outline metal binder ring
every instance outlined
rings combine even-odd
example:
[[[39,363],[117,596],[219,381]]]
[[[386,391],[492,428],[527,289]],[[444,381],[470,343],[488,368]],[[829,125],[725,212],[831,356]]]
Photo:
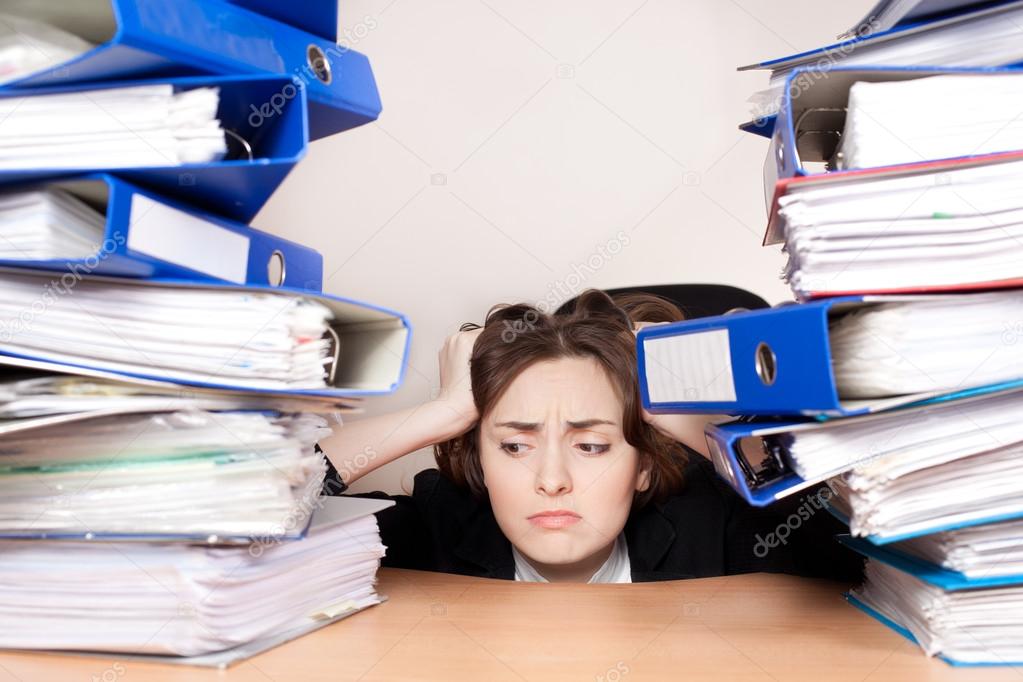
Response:
[[[340,360],[341,348],[341,340],[336,330],[331,327],[327,327],[326,334],[330,339],[332,348],[327,381],[328,386],[333,386],[335,381]]]
[[[777,375],[777,368],[776,357],[769,345],[764,342],[760,342],[757,347],[755,353],[755,370],[757,375],[765,386],[771,386],[775,382]]]
[[[240,145],[247,155],[249,161],[253,161],[254,157],[251,145],[239,134],[232,130],[225,128],[224,132],[236,141]]]
[[[842,131],[837,129],[827,130],[814,129],[810,130],[803,130],[803,123],[808,116],[822,113],[829,114],[847,114],[847,107],[809,107],[801,112],[794,122],[793,129],[795,136],[794,142],[796,150],[796,164],[803,163],[799,151],[801,140],[808,135],[824,135],[837,138],[831,157],[827,162],[827,170],[835,170],[834,156],[841,141]]]
[[[271,254],[268,260],[267,267],[267,280],[270,286],[280,287],[284,284],[286,277],[286,262],[284,254],[276,248]]]

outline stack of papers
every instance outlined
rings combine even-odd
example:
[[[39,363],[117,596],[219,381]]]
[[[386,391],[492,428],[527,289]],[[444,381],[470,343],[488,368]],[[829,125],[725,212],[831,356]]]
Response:
[[[838,66],[921,66],[952,65],[963,67],[1005,65],[1023,62],[1023,41],[1019,40],[1019,26],[1023,21],[1023,2],[1010,2],[999,8],[983,8],[948,20],[930,23],[917,28],[902,29],[891,34],[861,41],[855,39],[766,64],[764,68],[772,68],[770,87],[751,96],[753,116],[759,118],[777,113],[787,77],[795,69],[802,66],[819,66],[823,62],[826,68]]]
[[[798,295],[899,291],[933,288],[946,288],[983,283],[1017,283],[1023,275],[1023,162],[1015,161],[881,178],[850,175],[822,184],[793,184],[778,202],[778,222],[789,258],[783,275]]]
[[[105,232],[106,215],[67,191],[54,189],[22,191],[0,194],[0,259],[13,260],[83,259],[100,253]]]
[[[325,387],[331,344],[326,336],[333,315],[327,307],[312,299],[240,290],[140,285],[102,280],[73,280],[65,294],[55,287],[62,279],[9,273],[0,278],[0,352],[108,370],[131,372],[170,380],[236,384],[262,390]]]
[[[1016,390],[995,395],[939,402],[921,407],[879,413],[871,416],[833,421],[804,430],[794,430],[785,448],[794,470],[805,480],[819,480],[855,467],[858,474],[875,476],[886,483],[907,466],[914,470],[947,463],[956,459],[991,451],[1023,441],[1023,391]]]
[[[314,450],[315,443],[332,433],[324,418],[309,413],[284,416],[255,412],[206,412],[196,410],[101,418],[10,434],[0,441],[0,537],[85,537],[112,536],[241,539],[251,537],[300,536],[304,527],[287,528],[286,520],[319,493],[326,467],[322,454]]]
[[[62,94],[28,95],[0,98],[0,170],[35,168],[124,168],[207,163],[222,158],[227,152],[225,135],[218,120],[219,88],[208,87],[176,92],[171,84],[163,84],[87,90]]]
[[[990,293],[974,293],[927,299],[912,299],[859,307],[838,316],[830,322],[832,366],[841,399],[869,399],[933,392],[953,392],[989,384],[1023,378],[1023,344],[1013,343],[1014,328],[1006,321],[1023,319],[1023,292],[1015,289]]]
[[[904,81],[878,82],[855,82],[850,89],[845,124],[837,156],[837,166],[842,169],[875,167],[1023,149],[1023,74],[985,74],[981,75],[941,75]]]
[[[1023,469],[1019,464],[1023,455],[1023,393],[1019,389],[995,394],[977,396],[847,420],[838,420],[817,428],[795,429],[783,438],[780,449],[787,465],[807,482],[830,480],[834,506],[847,518],[852,534],[886,542],[954,528],[964,528],[1008,518],[1023,517]]]
[[[935,533],[906,540],[894,544],[893,548],[922,560],[960,574],[969,579],[987,579],[999,577],[1023,575],[1023,520],[1012,520],[1004,522],[980,525]]]
[[[931,454],[936,447],[930,446],[919,458],[912,455],[882,458],[855,469],[834,485],[839,506],[848,516],[851,534],[889,541],[917,536],[950,528],[989,523],[999,519],[1023,516],[1023,471],[1020,466],[1023,445],[1017,443],[965,457],[950,444],[944,453]]]
[[[6,14],[0,14],[0,84],[19,79],[40,71],[60,65],[94,48],[92,44],[73,34],[46,23]]]
[[[1012,321],[1023,320],[1023,292],[1015,289],[1001,292],[915,299],[861,307],[839,316],[830,323],[830,338],[835,381],[841,398],[862,399],[937,391],[952,391],[1023,378],[1023,328],[1018,343],[1014,342]]]
[[[0,544],[0,647],[22,649],[81,650],[194,657],[221,651],[221,655],[191,662],[218,664],[232,662],[381,601],[375,590],[375,574],[385,553],[373,513],[394,502],[343,497],[318,500],[307,538],[294,542],[266,542],[234,548],[170,544],[38,541],[32,542],[7,541]]]
[[[360,410],[361,400],[356,398],[339,398],[328,402],[297,397],[269,396],[247,393],[159,385],[137,384],[59,374],[42,373],[0,381],[0,435],[54,424],[114,414],[163,412],[187,409],[214,411],[269,410],[279,412],[313,412],[332,414]]]
[[[851,592],[851,598],[876,616],[915,639],[928,655],[938,655],[951,662],[966,664],[983,664],[1018,665],[1023,659],[1023,585],[1013,585],[950,591],[929,583],[897,568],[871,559],[866,565],[864,585]]]
[[[76,652],[112,652],[120,656],[222,667],[383,601],[374,587],[384,549],[374,514],[394,504],[391,500],[321,497],[328,462],[315,444],[333,433],[325,415],[354,410],[360,401],[343,393],[388,392],[402,376],[407,329],[404,318],[356,301],[318,294],[319,273],[310,271],[306,288],[218,285],[201,282],[91,277],[89,260],[112,256],[105,206],[58,189],[12,184],[30,175],[141,169],[143,174],[231,158],[225,134],[248,144],[220,122],[222,88],[190,84],[107,82],[45,88],[1,87],[29,81],[54,83],[60,69],[93,48],[84,39],[43,23],[0,15],[0,184],[8,183],[0,197],[0,302],[0,648]],[[161,22],[158,2],[148,12],[130,2],[42,3],[20,0],[14,3],[98,42],[119,38],[120,11],[134,12],[143,35],[148,22]],[[174,51],[158,50],[166,59],[145,55],[146,44],[103,51],[80,75],[89,80],[134,51],[161,73],[174,71]],[[178,26],[182,31],[226,31],[225,44],[242,52],[263,40],[246,26]],[[236,195],[252,191],[260,177],[241,168],[224,170]],[[25,261],[76,261],[62,272],[41,272],[22,267]],[[236,245],[242,258],[264,259],[247,238]],[[206,196],[186,186],[180,199]]]

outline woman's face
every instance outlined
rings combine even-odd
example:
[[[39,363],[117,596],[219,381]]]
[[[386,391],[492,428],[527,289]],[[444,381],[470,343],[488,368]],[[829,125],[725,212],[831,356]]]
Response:
[[[515,379],[480,424],[480,455],[484,479],[498,524],[514,546],[549,579],[542,566],[554,567],[562,576],[575,565],[588,574],[597,569],[626,523],[635,492],[649,486],[649,471],[641,470],[639,452],[625,441],[622,424],[623,404],[602,367],[593,358],[563,358],[532,364]]]

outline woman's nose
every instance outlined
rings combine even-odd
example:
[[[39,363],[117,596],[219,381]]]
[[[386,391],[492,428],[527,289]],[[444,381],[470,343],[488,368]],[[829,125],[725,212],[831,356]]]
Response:
[[[536,477],[536,488],[538,492],[553,496],[566,494],[572,491],[571,476],[565,461],[565,456],[558,450],[548,450],[539,458],[540,462]]]

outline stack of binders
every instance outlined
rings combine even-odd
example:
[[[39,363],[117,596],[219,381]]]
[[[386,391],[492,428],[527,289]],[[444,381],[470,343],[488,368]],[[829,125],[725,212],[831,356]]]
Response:
[[[327,464],[316,444],[344,414],[358,410],[365,397],[393,392],[404,377],[411,332],[401,313],[323,292],[322,257],[314,250],[247,226],[313,140],[375,120],[381,106],[367,58],[336,43],[337,2],[325,0],[288,7],[260,0],[13,0],[0,13],[0,576],[0,648],[99,651],[207,665],[226,665],[382,601],[373,586],[384,549],[373,514],[392,502],[320,496]]]
[[[781,243],[789,259],[783,274],[799,303],[645,328],[637,335],[643,403],[649,411],[730,414],[743,418],[706,429],[716,471],[753,505],[764,506],[801,491],[815,492],[850,529],[840,540],[868,558],[864,584],[847,595],[850,602],[950,663],[966,665],[1018,665],[1023,659],[1023,317],[1023,99],[1023,72],[1001,67],[1023,60],[1018,40],[1001,41],[1006,20],[1023,10],[1023,2],[989,3],[978,9],[966,3],[883,2],[860,25],[858,35],[818,53],[774,62],[770,108],[746,129],[772,137],[765,173],[769,212],[765,244]],[[959,68],[931,66],[930,57],[955,59],[972,50]]]

